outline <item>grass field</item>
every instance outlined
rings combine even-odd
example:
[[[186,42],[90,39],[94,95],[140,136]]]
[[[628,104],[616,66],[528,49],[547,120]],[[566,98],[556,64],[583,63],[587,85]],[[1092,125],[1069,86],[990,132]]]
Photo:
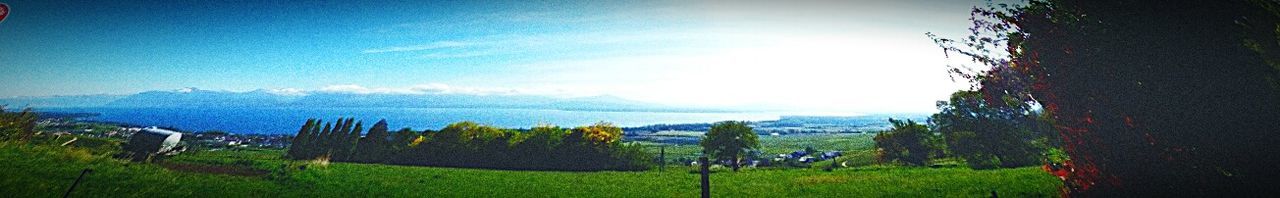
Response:
[[[279,150],[250,150],[191,152],[171,159],[162,164],[128,163],[82,149],[5,143],[0,145],[0,192],[9,197],[59,197],[83,168],[95,169],[73,193],[73,197],[407,197],[464,197],[487,196],[522,197],[698,197],[698,175],[688,166],[670,166],[665,171],[617,172],[612,171],[590,172],[514,171],[339,163],[325,164],[281,160]],[[1060,181],[1036,168],[977,170],[959,167],[939,168],[920,168],[871,165],[826,172],[816,168],[769,169],[749,169],[736,173],[723,171],[712,174],[712,195],[718,197],[833,197],[837,196],[872,197],[988,197],[993,190],[1006,197],[1056,197]]]
[[[812,147],[820,151],[834,151],[857,152],[873,150],[874,142],[873,138],[874,134],[813,134],[808,135],[768,136],[760,136],[761,150],[765,155],[772,156],[778,154],[784,154],[799,150],[803,150],[807,147]],[[666,145],[665,148],[667,155],[674,158],[677,157],[696,156],[700,155],[702,147],[696,145]],[[640,142],[648,147],[644,149],[651,154],[657,155],[659,147],[657,143]]]

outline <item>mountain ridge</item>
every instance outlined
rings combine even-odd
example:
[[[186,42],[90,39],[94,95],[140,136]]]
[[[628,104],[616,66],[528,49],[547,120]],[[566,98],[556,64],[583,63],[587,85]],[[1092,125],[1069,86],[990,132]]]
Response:
[[[46,108],[75,107],[163,108],[191,107],[196,108],[244,108],[277,107],[320,108],[345,107],[418,108],[500,108],[587,111],[636,111],[659,112],[727,112],[731,110],[702,108],[682,107],[637,101],[610,95],[602,95],[582,97],[560,97],[526,94],[416,93],[359,93],[324,91],[278,90],[260,89],[241,92],[217,90],[208,90],[189,87],[184,89],[148,91],[126,95],[89,95],[0,98],[0,104],[7,104],[11,106]]]

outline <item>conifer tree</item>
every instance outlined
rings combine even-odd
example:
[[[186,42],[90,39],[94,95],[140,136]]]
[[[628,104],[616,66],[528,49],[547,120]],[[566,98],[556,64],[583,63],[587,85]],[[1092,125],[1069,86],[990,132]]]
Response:
[[[314,143],[311,147],[311,157],[318,157],[326,154],[325,146],[327,142],[325,138],[331,135],[333,128],[333,123],[325,123],[325,126],[318,137],[315,139]]]
[[[340,117],[331,132],[326,138],[326,143],[324,147],[325,153],[329,155],[332,159],[336,159],[336,154],[339,146],[339,137],[345,137],[347,133],[346,132],[349,128],[349,124],[346,119]]]
[[[299,159],[308,158],[313,158],[315,154],[315,148],[318,143],[318,139],[321,134],[323,128],[321,125],[325,122],[321,119],[316,119],[316,120],[310,129],[311,130],[308,134],[307,139],[303,140],[306,144],[300,147],[298,147],[299,149],[298,155]]]
[[[300,159],[302,151],[306,149],[307,145],[315,124],[316,119],[308,119],[295,136],[287,153],[287,157],[295,159]]]
[[[359,140],[359,143],[356,145],[355,158],[365,162],[373,162],[387,160],[383,157],[389,154],[387,139],[389,135],[386,121],[383,119],[374,124],[369,130],[365,137]]]
[[[335,153],[339,161],[352,161],[352,155],[356,145],[356,140],[358,140],[360,133],[362,129],[362,122],[355,122],[354,127],[355,128],[351,128],[352,124],[355,120],[350,119],[346,122],[348,127],[345,127],[346,133],[338,134],[341,137],[337,137],[341,140],[334,144],[337,146]]]

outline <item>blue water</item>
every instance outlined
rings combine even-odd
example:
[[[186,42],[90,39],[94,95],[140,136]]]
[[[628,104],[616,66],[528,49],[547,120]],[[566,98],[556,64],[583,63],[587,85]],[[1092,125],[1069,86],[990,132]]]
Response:
[[[392,130],[407,127],[417,130],[430,129],[439,129],[451,123],[467,120],[507,128],[527,128],[540,124],[551,124],[566,127],[581,126],[603,121],[626,127],[656,124],[703,123],[727,120],[774,120],[779,118],[779,114],[767,113],[705,113],[661,112],[612,112],[512,109],[421,108],[244,108],[222,109],[172,108],[46,108],[37,111],[100,113],[97,117],[84,118],[88,120],[116,122],[148,126],[172,127],[187,131],[198,131],[219,130],[236,133],[277,134],[294,134],[308,118],[318,118],[331,122],[340,117],[352,117],[365,122],[366,128],[380,119],[386,119]]]

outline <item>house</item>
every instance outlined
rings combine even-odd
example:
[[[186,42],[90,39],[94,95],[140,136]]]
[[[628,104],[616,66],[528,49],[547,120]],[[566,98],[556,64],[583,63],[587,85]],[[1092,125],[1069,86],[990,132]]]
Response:
[[[833,159],[837,157],[842,156],[842,153],[839,151],[829,151],[831,152],[826,152],[820,155],[820,159],[823,160]]]
[[[809,152],[801,150],[802,151],[798,151],[792,152],[788,158],[800,158],[809,155]]]

